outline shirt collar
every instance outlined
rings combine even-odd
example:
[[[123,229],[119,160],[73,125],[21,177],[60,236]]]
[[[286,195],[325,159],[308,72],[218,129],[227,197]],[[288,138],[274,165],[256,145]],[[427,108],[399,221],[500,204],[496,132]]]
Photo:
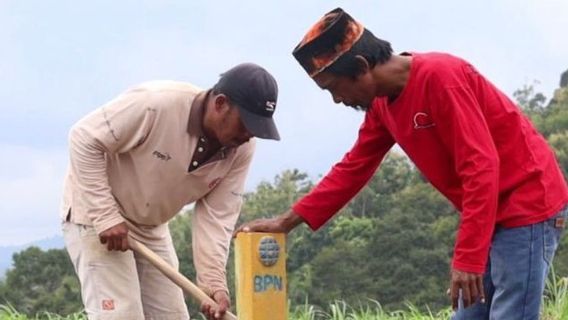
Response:
[[[189,117],[188,122],[187,132],[191,135],[199,138],[205,136],[203,129],[203,119],[205,108],[205,104],[209,95],[210,95],[211,89],[206,91],[202,91],[196,95],[191,104]]]

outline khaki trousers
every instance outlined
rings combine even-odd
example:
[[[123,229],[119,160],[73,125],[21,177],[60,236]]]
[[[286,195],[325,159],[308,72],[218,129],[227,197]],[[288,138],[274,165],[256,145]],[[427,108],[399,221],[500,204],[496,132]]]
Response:
[[[83,304],[89,320],[187,320],[189,317],[182,290],[142,257],[131,251],[108,251],[105,246],[100,243],[99,238],[92,226],[79,225],[66,221],[63,225],[63,231],[66,247],[80,281]],[[136,238],[177,269],[180,265],[174,249],[171,237],[168,230],[166,236],[156,239]]]

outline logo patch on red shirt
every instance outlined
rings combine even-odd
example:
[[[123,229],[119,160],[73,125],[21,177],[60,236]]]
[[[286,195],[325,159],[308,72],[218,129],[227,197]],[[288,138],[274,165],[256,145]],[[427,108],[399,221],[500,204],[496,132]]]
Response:
[[[114,300],[110,299],[108,300],[102,300],[102,309],[105,310],[113,310],[115,309]]]
[[[420,129],[429,128],[435,126],[435,124],[429,115],[423,112],[419,112],[414,115],[413,123],[414,121],[414,128],[416,129]]]

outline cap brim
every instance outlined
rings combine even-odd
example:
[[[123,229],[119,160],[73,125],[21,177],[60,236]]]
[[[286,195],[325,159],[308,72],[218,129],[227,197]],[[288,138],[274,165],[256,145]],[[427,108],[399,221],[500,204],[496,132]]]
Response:
[[[274,120],[270,117],[265,117],[252,113],[244,108],[238,107],[241,120],[249,132],[256,137],[264,139],[280,140],[280,136],[276,127]]]

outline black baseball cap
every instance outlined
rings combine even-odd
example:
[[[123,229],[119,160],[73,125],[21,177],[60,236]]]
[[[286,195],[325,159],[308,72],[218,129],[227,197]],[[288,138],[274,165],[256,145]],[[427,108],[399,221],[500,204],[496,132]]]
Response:
[[[213,88],[214,92],[224,94],[238,107],[241,120],[249,132],[259,138],[265,139],[280,140],[280,136],[272,117],[275,112],[278,92],[277,82],[271,74],[263,68],[253,63],[243,63],[234,67],[222,74],[218,82]]]

